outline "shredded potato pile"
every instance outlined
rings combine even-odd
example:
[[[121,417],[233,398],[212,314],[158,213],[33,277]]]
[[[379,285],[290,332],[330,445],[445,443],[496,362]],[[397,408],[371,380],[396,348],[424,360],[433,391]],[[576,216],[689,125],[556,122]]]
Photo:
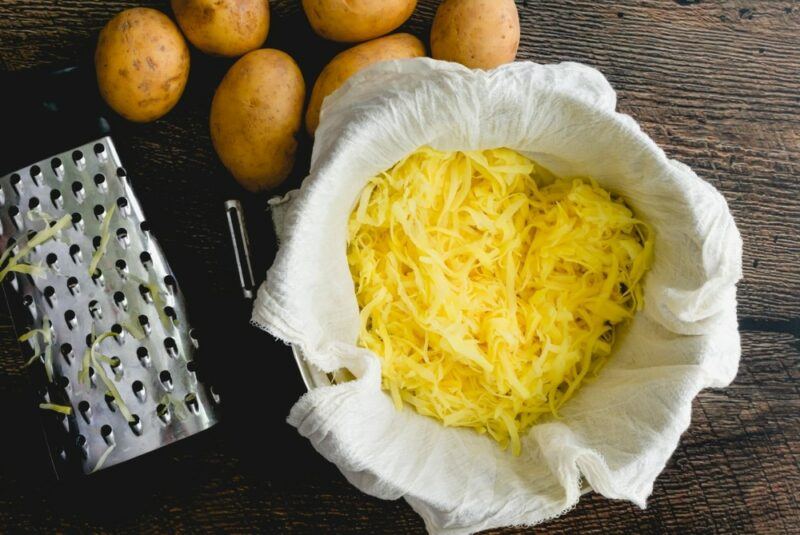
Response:
[[[400,409],[405,401],[421,414],[440,420],[444,425],[474,428],[519,455],[521,435],[544,414],[554,414],[573,394],[587,374],[594,374],[610,355],[616,325],[630,318],[642,305],[641,280],[652,259],[651,231],[623,203],[592,181],[554,179],[528,159],[507,148],[475,152],[441,152],[424,147],[367,183],[349,221],[348,259],[361,312],[360,344],[382,358],[382,383]]]

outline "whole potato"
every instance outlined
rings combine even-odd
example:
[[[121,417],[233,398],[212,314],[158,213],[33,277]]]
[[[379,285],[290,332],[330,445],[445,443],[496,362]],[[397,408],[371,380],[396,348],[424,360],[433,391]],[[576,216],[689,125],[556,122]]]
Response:
[[[172,0],[171,4],[179,25],[190,42],[200,50],[208,54],[231,57],[239,56],[260,47],[266,39],[269,31],[270,17],[268,0]]]
[[[338,89],[349,77],[366,67],[377,62],[396,59],[420,57],[425,55],[425,47],[417,38],[409,34],[402,33],[379,38],[356,46],[342,52],[333,58],[321,72],[314,85],[306,115],[306,129],[312,136],[318,127],[321,104],[326,96]]]
[[[471,68],[489,69],[514,60],[519,46],[520,30],[518,11],[513,0],[445,0],[438,8],[431,31],[431,50],[433,58],[457,62]]]
[[[241,185],[252,192],[276,186],[286,179],[293,167],[297,145],[295,136],[301,126],[303,105],[305,97],[305,85],[301,72],[294,60],[284,52],[273,49],[259,49],[243,56],[228,71],[217,89],[212,102],[210,117],[211,138],[215,149],[223,163]]]
[[[121,12],[108,22],[100,33],[95,55],[95,65],[100,94],[110,107],[127,119],[138,122],[147,122],[155,120],[167,113],[178,101],[184,89],[189,73],[189,53],[188,48],[179,30],[167,16],[156,10],[148,8],[133,8]]]
[[[310,24],[317,34],[327,39],[342,42],[360,42],[387,34],[403,24],[412,14],[416,6],[417,0],[303,0],[302,4]]]

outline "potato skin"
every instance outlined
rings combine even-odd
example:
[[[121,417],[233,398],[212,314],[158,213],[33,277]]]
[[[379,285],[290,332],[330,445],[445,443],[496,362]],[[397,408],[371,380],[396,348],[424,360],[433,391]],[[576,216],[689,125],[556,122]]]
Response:
[[[301,127],[305,88],[304,79],[295,61],[284,52],[273,49],[259,49],[246,54],[231,67],[217,89],[211,105],[210,122],[211,139],[217,153],[225,166],[242,186],[251,191],[257,191],[274,187],[286,179],[293,167],[297,145],[295,136]]]
[[[431,50],[433,58],[457,62],[471,68],[489,69],[514,60],[518,49],[520,37],[520,28],[518,12],[514,0],[445,0],[439,7],[433,23],[431,34]]]
[[[188,77],[190,60],[188,48],[176,25],[164,13],[148,8],[133,8],[121,12],[109,21],[100,33],[95,54],[95,67],[100,94],[110,107],[126,119],[137,122],[148,122],[158,119],[174,107],[182,94]]]
[[[357,45],[338,54],[324,68],[315,82],[306,114],[306,130],[313,136],[318,126],[321,106],[324,98],[343,85],[348,78],[357,72],[368,66],[381,61],[396,59],[420,57],[425,56],[426,51],[422,41],[409,34],[401,33],[383,37]]]
[[[417,0],[303,0],[302,4],[310,24],[316,33],[326,39],[341,42],[361,42],[387,34],[403,24],[411,15],[416,7]]]
[[[269,31],[270,15],[268,0],[172,0],[171,5],[179,25],[189,41],[201,51],[213,55],[232,57],[239,56],[262,46],[266,39]]]

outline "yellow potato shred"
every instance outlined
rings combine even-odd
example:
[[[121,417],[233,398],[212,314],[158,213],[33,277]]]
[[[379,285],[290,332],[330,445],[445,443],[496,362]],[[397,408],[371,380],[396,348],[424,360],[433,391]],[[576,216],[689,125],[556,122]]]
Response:
[[[360,195],[349,221],[347,256],[360,309],[359,345],[373,351],[382,361],[382,385],[400,410],[405,402],[419,413],[437,419],[445,425],[471,428],[520,454],[522,435],[544,415],[555,415],[588,375],[594,375],[610,356],[616,326],[628,319],[642,306],[642,278],[651,263],[653,243],[649,228],[624,203],[589,179],[558,179],[515,151],[501,148],[476,152],[442,152],[422,147],[387,171],[371,179]]]

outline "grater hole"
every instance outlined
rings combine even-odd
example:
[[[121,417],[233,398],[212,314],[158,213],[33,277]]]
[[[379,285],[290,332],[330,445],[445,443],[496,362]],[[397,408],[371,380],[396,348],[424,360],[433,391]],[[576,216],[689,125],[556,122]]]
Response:
[[[145,302],[150,303],[154,300],[153,299],[149,288],[143,284],[139,284],[139,291],[142,298]]]
[[[27,294],[23,296],[22,301],[24,306],[26,307],[30,307],[33,303],[33,298],[31,295]]]
[[[160,421],[165,424],[169,424],[171,420],[171,415],[168,406],[165,404],[161,403],[156,406],[156,413]]]
[[[103,275],[101,270],[99,269],[95,269],[95,271],[92,275],[91,277],[93,282],[97,285],[103,285],[104,281]]]
[[[101,308],[97,300],[91,300],[88,305],[89,312],[92,317],[97,319],[102,318],[102,313]]]
[[[101,427],[101,435],[107,444],[111,445],[115,443],[113,431],[110,425],[106,424]]]
[[[95,216],[98,220],[102,220],[105,214],[105,209],[101,204],[97,204],[96,206],[95,204],[93,211]]]
[[[48,253],[46,257],[46,262],[49,267],[53,267],[57,264],[58,260],[58,257],[56,253]]]
[[[116,291],[113,296],[114,301],[117,306],[124,309],[127,307],[127,300],[125,294],[121,291]]]
[[[166,275],[163,280],[165,285],[170,292],[173,293],[177,291],[177,283],[175,279],[172,275]]]
[[[40,206],[40,202],[38,198],[36,197],[31,197],[28,204],[29,210],[35,210]]]
[[[27,232],[27,241],[30,242],[36,237],[37,233],[37,231],[31,230]],[[33,247],[33,250],[36,250],[37,247]]]
[[[123,242],[126,246],[128,242],[128,233],[126,229],[124,228],[119,228],[116,232],[117,239],[121,242]]]
[[[186,406],[192,413],[197,414],[199,411],[199,403],[196,394],[190,391],[184,398],[184,402]]]
[[[139,416],[135,414],[131,414],[132,419],[129,423],[130,428],[136,436],[140,436],[142,433],[142,424]]]
[[[95,155],[99,157],[105,153],[105,148],[103,144],[98,142],[94,144],[93,149]]]
[[[126,275],[128,271],[127,264],[124,259],[118,259],[115,263],[116,268],[121,276],[125,276]]]
[[[60,348],[60,352],[69,365],[71,363],[73,355],[73,349],[70,343],[63,343]]]
[[[143,314],[138,316],[138,321],[145,335],[146,336],[150,334],[151,330],[149,319],[146,315]]]
[[[123,329],[121,325],[117,323],[117,324],[112,325],[111,330],[110,328],[111,331],[118,340],[122,337],[123,333]]]
[[[80,433],[76,438],[76,445],[80,453],[82,458],[87,459],[88,457],[88,451],[87,440],[85,436]]]
[[[123,216],[127,216],[130,213],[128,200],[124,197],[119,197],[116,202],[119,209]]]
[[[13,205],[8,208],[8,215],[12,222],[15,228],[20,229],[22,222],[20,218],[20,209],[15,205]]]
[[[70,383],[68,378],[64,376],[59,376],[57,379],[57,385],[61,388],[66,390],[69,386]]]
[[[67,287],[69,291],[72,295],[76,295],[80,293],[79,283],[77,277],[72,276],[67,279]]]
[[[140,260],[143,265],[145,269],[149,269],[152,265],[152,258],[149,252],[145,251],[140,254]]]
[[[61,200],[62,196],[61,192],[57,189],[53,189],[50,193],[51,202],[56,209],[61,208],[62,204]]]
[[[101,189],[105,189],[106,185],[106,177],[102,173],[98,173],[94,175],[94,182],[97,187]]]
[[[52,307],[54,306],[55,298],[54,300],[55,292],[55,288],[52,286],[46,286],[43,291],[43,294],[49,306]]]
[[[137,380],[132,383],[131,387],[134,394],[140,401],[144,401],[146,397],[146,392],[144,384],[141,381]]]
[[[82,260],[82,253],[79,244],[74,244],[70,246],[69,251],[70,257],[72,258],[73,262],[77,263]]]
[[[168,392],[172,391],[173,383],[171,375],[168,370],[164,370],[159,373],[159,379],[162,384],[163,388]]]
[[[110,365],[112,369],[116,369],[120,367],[121,365],[121,359],[117,356],[112,356],[110,359]]]
[[[151,360],[147,348],[142,346],[137,349],[137,356],[141,364],[146,368],[150,366]]]
[[[85,196],[83,184],[78,181],[74,181],[71,186],[73,194],[79,201],[83,200]]]
[[[77,323],[76,320],[76,313],[70,309],[65,312],[64,317],[66,322],[69,329],[74,329]]]
[[[90,334],[87,334],[85,339],[87,347],[91,347],[94,343],[96,339],[96,335],[92,333],[88,333]]]
[[[187,370],[191,373],[196,373],[197,369],[196,362],[193,360],[186,362],[186,366]]]
[[[144,233],[149,233],[151,229],[151,226],[149,222],[145,220],[140,223],[140,230]]]
[[[19,174],[15,173],[13,174],[12,174],[9,181],[11,187],[13,191],[16,195],[19,195],[20,191],[19,190],[19,185],[21,181],[21,178]]]
[[[125,169],[122,167],[118,167],[116,171],[117,176],[121,179],[123,179],[127,177],[127,173]]]
[[[104,396],[104,399],[107,405],[112,412],[116,412],[117,405],[115,397],[110,393],[106,392]]]
[[[78,403],[78,409],[83,418],[87,423],[91,423],[92,415],[92,410],[90,405],[88,401],[83,400]]]
[[[72,224],[75,229],[81,231],[83,230],[83,223],[81,214],[80,214],[76,212],[72,214],[71,219],[72,217]]]
[[[99,249],[100,246],[102,242],[102,237],[100,236],[95,236],[92,241],[93,248],[96,250]]]
[[[164,341],[164,345],[167,352],[171,357],[176,357],[178,352],[177,349],[177,345],[175,341],[172,337],[167,337]]]
[[[83,163],[85,162],[84,157],[82,151],[78,150],[76,150],[72,152],[72,159],[75,164],[79,166]]]
[[[37,165],[33,165],[30,169],[30,175],[35,184],[37,184],[41,180],[42,176],[41,168]]]
[[[169,306],[165,306],[163,310],[165,315],[174,323],[177,323],[177,315],[173,307]]]
[[[58,178],[62,177],[64,173],[63,164],[60,158],[56,157],[52,158],[50,164],[53,171]]]

